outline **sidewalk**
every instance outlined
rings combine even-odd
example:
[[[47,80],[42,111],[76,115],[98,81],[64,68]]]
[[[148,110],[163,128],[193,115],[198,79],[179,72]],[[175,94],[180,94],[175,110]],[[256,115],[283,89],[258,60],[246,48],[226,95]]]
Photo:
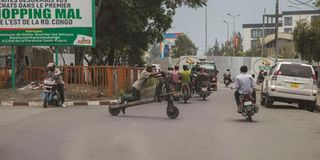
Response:
[[[81,101],[67,102],[63,103],[67,106],[95,106],[104,105],[108,105],[113,101],[109,100],[105,100],[107,101]],[[10,101],[2,101],[1,103],[0,101],[0,106],[28,106],[39,107],[43,107],[43,102],[28,102]]]

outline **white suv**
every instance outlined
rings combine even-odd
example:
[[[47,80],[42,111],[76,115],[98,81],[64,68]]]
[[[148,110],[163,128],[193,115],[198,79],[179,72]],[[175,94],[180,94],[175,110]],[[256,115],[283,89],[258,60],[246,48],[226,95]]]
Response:
[[[317,100],[317,96],[318,88],[316,84],[317,83],[314,68],[310,65],[301,63],[289,62],[278,62],[272,67],[264,81],[261,90],[261,105],[265,105],[267,107],[271,107],[275,101],[281,102],[292,103],[298,103],[299,108],[305,109],[305,108],[309,111],[314,112]]]

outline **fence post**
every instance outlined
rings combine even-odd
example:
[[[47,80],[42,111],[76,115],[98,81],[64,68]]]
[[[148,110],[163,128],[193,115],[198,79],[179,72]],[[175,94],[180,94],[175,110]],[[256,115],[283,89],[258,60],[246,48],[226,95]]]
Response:
[[[113,96],[113,71],[112,67],[108,67],[107,70],[107,75],[109,79],[108,84],[109,94],[108,94],[110,97]]]

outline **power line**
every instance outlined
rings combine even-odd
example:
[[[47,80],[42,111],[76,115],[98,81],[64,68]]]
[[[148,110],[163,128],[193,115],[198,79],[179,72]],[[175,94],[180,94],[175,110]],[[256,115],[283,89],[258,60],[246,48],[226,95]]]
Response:
[[[292,0],[287,0],[287,2],[292,4],[295,5],[303,5],[314,9],[318,9],[317,8],[310,4],[308,4],[314,0],[309,0],[305,2],[303,2],[300,0],[294,0],[295,2],[290,1]]]

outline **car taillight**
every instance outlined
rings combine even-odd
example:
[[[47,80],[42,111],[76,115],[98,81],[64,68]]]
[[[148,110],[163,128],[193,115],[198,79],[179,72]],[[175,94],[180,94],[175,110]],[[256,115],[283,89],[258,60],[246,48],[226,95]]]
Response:
[[[272,80],[277,80],[277,76],[282,74],[281,71],[279,71],[279,70],[275,72],[272,78]]]

